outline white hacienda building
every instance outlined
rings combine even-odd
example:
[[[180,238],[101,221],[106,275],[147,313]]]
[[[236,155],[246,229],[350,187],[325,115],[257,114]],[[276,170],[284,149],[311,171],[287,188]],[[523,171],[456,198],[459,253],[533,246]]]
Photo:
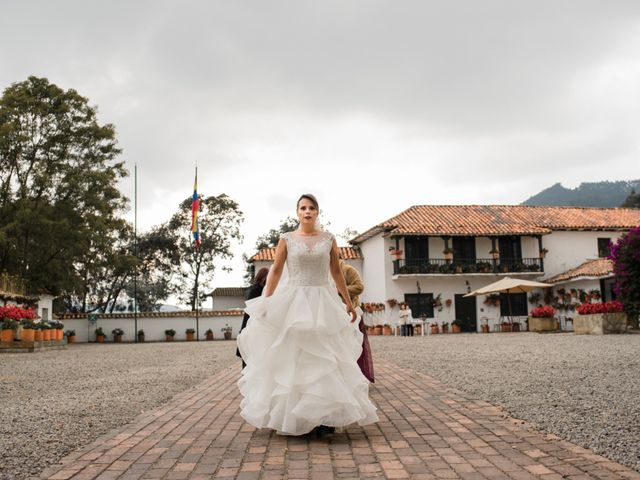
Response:
[[[467,293],[507,276],[549,282],[556,286],[550,293],[554,302],[571,308],[588,294],[608,300],[612,297],[612,267],[606,258],[609,243],[640,222],[640,211],[634,209],[481,205],[459,206],[424,205],[412,207],[368,230],[350,241],[352,247],[341,247],[341,255],[361,272],[366,288],[361,298],[364,303],[385,304],[385,311],[376,318],[392,325],[397,319],[397,307],[392,300],[409,303],[414,318],[425,317],[429,323],[449,323],[456,319],[463,320],[463,331],[479,331],[482,321],[494,329],[508,313],[504,294],[498,305],[487,303],[485,297],[463,297]],[[525,317],[537,303],[542,303],[543,292],[539,292],[540,300],[532,302],[527,294],[511,294],[512,315]],[[274,249],[263,249],[250,259],[256,270],[273,262]],[[568,307],[565,316],[573,315]]]

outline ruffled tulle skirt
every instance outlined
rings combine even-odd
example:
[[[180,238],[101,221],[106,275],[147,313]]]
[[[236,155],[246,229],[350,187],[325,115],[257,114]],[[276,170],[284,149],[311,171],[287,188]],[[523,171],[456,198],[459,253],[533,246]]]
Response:
[[[286,286],[280,287],[271,297],[261,297],[247,301],[246,312],[251,316],[247,326],[239,335],[237,341],[242,357],[247,364],[238,383],[242,395],[241,414],[246,421],[259,428],[271,428],[282,434],[301,435],[320,425],[333,426],[345,426],[355,422],[364,425],[377,422],[376,408],[369,399],[369,383],[356,363],[362,351],[362,336],[357,323],[352,323],[339,297],[329,286]]]

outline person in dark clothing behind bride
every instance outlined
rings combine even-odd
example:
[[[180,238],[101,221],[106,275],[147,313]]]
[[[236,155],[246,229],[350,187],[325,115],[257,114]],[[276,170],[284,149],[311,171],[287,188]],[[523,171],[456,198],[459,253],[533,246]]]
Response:
[[[247,289],[245,293],[245,300],[249,300],[254,298],[261,297],[263,289],[265,285],[269,270],[267,267],[263,267],[257,272],[251,285]],[[249,315],[245,313],[243,319],[241,327],[240,332],[246,327],[249,319]],[[238,348],[235,355],[242,359],[239,349]],[[244,369],[246,365],[243,359],[242,361],[242,368]]]

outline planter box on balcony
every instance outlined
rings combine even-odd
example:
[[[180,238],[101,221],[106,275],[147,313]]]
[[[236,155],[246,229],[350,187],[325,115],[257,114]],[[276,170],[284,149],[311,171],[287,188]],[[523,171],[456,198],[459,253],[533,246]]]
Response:
[[[573,322],[575,334],[601,334],[624,333],[626,329],[627,319],[626,313],[619,313],[594,314],[586,315],[577,315]]]
[[[557,319],[552,317],[548,318],[532,317],[528,317],[529,330],[533,332],[548,331],[552,331],[557,330]]]

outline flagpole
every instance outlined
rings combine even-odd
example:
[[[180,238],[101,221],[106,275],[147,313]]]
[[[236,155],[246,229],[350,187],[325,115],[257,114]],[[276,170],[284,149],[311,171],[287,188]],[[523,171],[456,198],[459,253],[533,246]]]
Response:
[[[195,293],[196,327],[196,340],[198,341],[200,340],[199,331],[199,304],[198,299],[199,301],[198,288],[198,276],[196,276],[195,281]],[[194,247],[196,255],[196,262],[197,260],[197,253],[198,245],[194,241]],[[196,163],[195,170],[195,174],[196,184],[197,186],[197,161]]]
[[[137,312],[138,308],[137,297],[137,283],[138,267],[137,263],[138,259],[138,250],[137,227],[137,162],[134,166],[134,256],[136,260],[136,263],[134,267],[134,338],[135,343],[138,343],[138,334],[137,323],[138,317]]]

